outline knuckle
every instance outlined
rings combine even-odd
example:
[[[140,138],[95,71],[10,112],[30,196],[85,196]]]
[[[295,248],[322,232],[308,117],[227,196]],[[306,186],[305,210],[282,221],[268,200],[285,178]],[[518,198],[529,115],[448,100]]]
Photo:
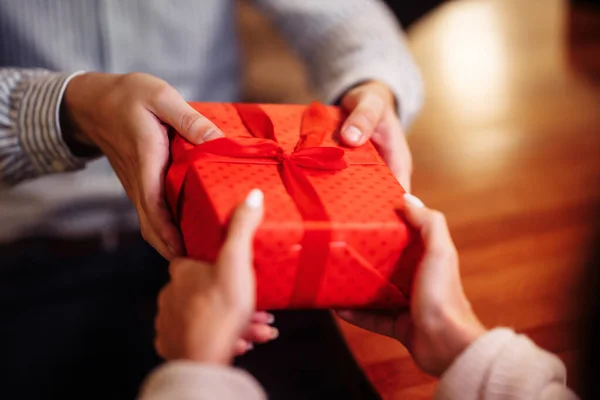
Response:
[[[371,107],[366,106],[357,110],[354,120],[356,124],[362,127],[367,128],[374,128],[379,122],[379,116],[377,112]]]
[[[199,113],[195,112],[186,112],[181,115],[179,126],[178,129],[179,133],[186,134],[191,133],[194,127],[203,122],[205,118]]]
[[[132,73],[127,73],[122,75],[120,79],[120,83],[123,85],[127,86],[132,85],[136,85],[150,78],[155,78],[150,75],[146,73],[138,72],[130,72]]]
[[[132,72],[124,75],[124,78],[128,80],[135,81],[144,79],[148,76],[147,75],[146,73],[138,72]]]
[[[168,209],[166,205],[163,206],[163,199],[155,194],[146,192],[143,192],[140,196],[140,200],[141,206],[148,218],[148,224],[157,230],[162,229],[168,228],[164,222],[165,218],[164,219],[165,213],[168,213]]]
[[[155,196],[154,196],[150,193],[148,191],[142,190],[140,196],[140,198],[141,206],[148,216],[150,218],[154,215],[153,210],[152,210],[156,202]]]
[[[169,99],[173,94],[174,88],[166,82],[159,79],[154,85],[151,95],[155,103],[159,104],[164,103],[169,101]]]
[[[436,228],[442,227],[446,225],[447,223],[445,215],[441,212],[436,210],[432,210],[430,216],[430,222],[433,227]]]

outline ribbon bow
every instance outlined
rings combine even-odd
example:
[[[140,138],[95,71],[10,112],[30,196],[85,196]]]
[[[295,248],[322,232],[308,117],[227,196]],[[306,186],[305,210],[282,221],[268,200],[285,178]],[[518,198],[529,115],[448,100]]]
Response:
[[[292,153],[286,153],[277,140],[272,121],[259,105],[249,104],[236,104],[235,107],[242,121],[252,137],[223,138],[210,141],[186,150],[173,148],[172,155],[173,160],[167,181],[167,199],[174,215],[178,216],[177,208],[179,195],[187,169],[193,162],[203,158],[225,157],[229,163],[243,163],[274,164],[278,165],[282,181],[288,193],[296,205],[304,221],[321,222],[320,229],[306,229],[301,243],[301,250],[298,268],[298,276],[291,300],[291,307],[301,307],[310,305],[316,298],[327,262],[331,237],[330,220],[325,207],[314,187],[304,173],[303,169],[313,169],[327,171],[337,171],[347,168],[348,164],[344,158],[344,150],[337,147],[319,147],[326,135],[332,133],[331,120],[326,106],[315,102],[308,106],[302,117],[299,140]],[[177,135],[173,142],[185,139]]]

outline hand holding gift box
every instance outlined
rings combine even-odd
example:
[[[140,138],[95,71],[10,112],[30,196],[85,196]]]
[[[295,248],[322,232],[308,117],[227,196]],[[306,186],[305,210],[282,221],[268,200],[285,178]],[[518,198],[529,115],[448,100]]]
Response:
[[[223,239],[230,213],[252,188],[260,188],[265,194],[265,217],[255,237],[254,250],[258,309],[309,308],[396,308],[406,306],[412,271],[399,267],[399,259],[408,241],[408,229],[395,211],[404,191],[370,143],[357,148],[344,148],[335,141],[343,115],[339,108],[314,103],[309,106],[203,103],[192,103],[193,107],[219,127],[228,136],[195,146],[176,135],[171,144],[172,162],[167,178],[167,195],[169,203],[181,229],[188,257],[214,262]]]

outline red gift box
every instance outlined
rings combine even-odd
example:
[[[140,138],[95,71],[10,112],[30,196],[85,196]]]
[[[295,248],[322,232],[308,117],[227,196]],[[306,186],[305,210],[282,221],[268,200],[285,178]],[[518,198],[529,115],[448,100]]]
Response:
[[[371,143],[352,149],[341,146],[336,139],[345,116],[339,108],[315,103],[308,106],[207,103],[191,103],[193,107],[219,127],[227,137],[195,146],[176,134],[171,142],[172,163],[167,174],[167,199],[181,230],[187,255],[192,258],[214,262],[226,234],[227,223],[232,211],[253,188],[260,188],[265,194],[265,216],[255,236],[254,248],[258,309],[323,308],[396,308],[406,306],[412,272],[399,266],[398,261],[408,242],[408,229],[395,211],[405,192],[384,163]]]

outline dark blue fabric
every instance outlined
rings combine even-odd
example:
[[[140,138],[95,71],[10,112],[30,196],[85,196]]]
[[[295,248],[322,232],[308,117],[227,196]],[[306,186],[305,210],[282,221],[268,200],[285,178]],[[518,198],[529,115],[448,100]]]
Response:
[[[102,252],[78,257],[56,257],[45,245],[32,248],[20,255],[0,256],[0,338],[1,358],[0,389],[8,398],[31,399],[133,399],[144,376],[160,362],[153,349],[153,324],[156,294],[167,278],[167,264],[140,239],[138,243],[111,253]]]
[[[65,399],[100,399],[107,400],[134,399],[145,376],[161,361],[153,350],[155,303],[158,292],[168,278],[167,263],[140,239],[138,243],[110,253],[100,252],[84,256],[56,257],[49,246],[33,247],[19,255],[0,254],[0,392],[1,398],[26,400]],[[247,370],[258,379],[272,399],[380,399],[354,360],[329,312],[325,311],[276,312],[276,325],[282,333],[277,340],[265,345],[259,345],[247,355],[236,360],[238,366]]]

